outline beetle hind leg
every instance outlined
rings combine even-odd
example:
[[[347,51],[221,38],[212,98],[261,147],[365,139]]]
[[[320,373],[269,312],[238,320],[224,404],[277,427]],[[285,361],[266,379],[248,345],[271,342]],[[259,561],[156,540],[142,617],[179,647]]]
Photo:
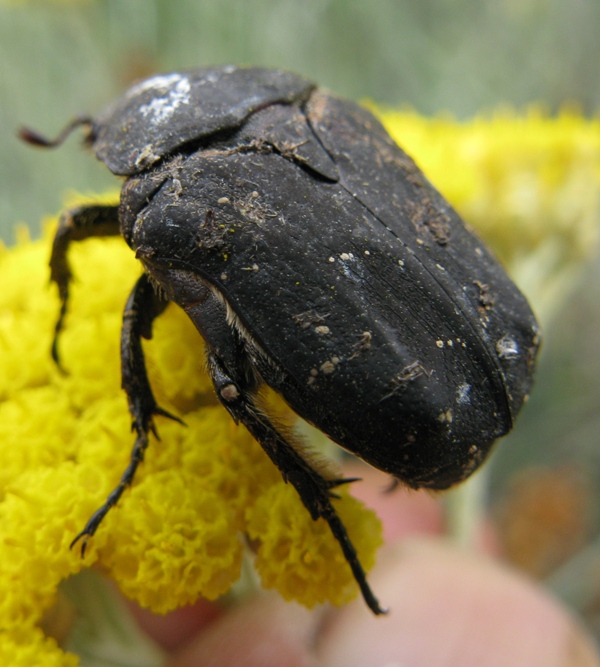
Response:
[[[321,517],[327,522],[349,565],[366,603],[375,614],[385,613],[370,588],[354,547],[330,499],[336,495],[330,489],[355,480],[349,479],[326,479],[307,462],[279,431],[266,415],[261,412],[252,398],[252,394],[236,383],[214,351],[208,351],[208,367],[218,398],[236,422],[242,422],[280,471],[285,480],[293,485],[314,521]]]
[[[147,276],[143,274],[138,280],[128,299],[124,310],[121,340],[122,385],[127,395],[130,412],[132,416],[132,427],[136,434],[136,439],[132,449],[129,463],[118,484],[109,495],[104,503],[91,517],[82,531],[75,537],[70,546],[72,547],[81,539],[81,555],[85,554],[88,539],[93,536],[104,518],[110,510],[119,500],[124,492],[131,484],[148,445],[150,431],[158,438],[158,434],[154,422],[154,416],[160,415],[174,420],[183,424],[182,420],[163,409],[157,404],[148,379],[141,338],[151,339],[153,320],[162,313],[168,304],[168,300],[156,293]]]
[[[64,212],[60,218],[58,228],[54,236],[50,261],[50,276],[51,282],[57,283],[61,305],[58,318],[56,322],[51,351],[53,360],[60,366],[58,347],[58,339],[63,326],[68,306],[70,284],[73,276],[68,259],[68,250],[71,242],[84,240],[91,237],[118,236],[120,232],[118,216],[118,206],[104,205],[98,204],[81,206]]]

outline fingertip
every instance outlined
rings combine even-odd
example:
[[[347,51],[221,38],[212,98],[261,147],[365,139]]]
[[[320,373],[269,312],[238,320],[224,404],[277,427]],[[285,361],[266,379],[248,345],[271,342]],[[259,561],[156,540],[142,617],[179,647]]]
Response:
[[[234,608],[218,619],[172,656],[169,667],[241,667],[282,667],[317,667],[313,652],[314,640],[322,615],[319,611],[310,611],[296,604],[285,602],[274,594],[262,594]]]
[[[223,613],[222,607],[215,603],[202,599],[192,605],[185,606],[163,615],[154,613],[132,602],[127,601],[132,614],[141,630],[164,650],[170,653],[176,651],[200,633]]]
[[[528,667],[597,667],[600,663],[584,633],[578,630],[576,647],[589,662],[569,662],[575,624],[567,612],[535,584],[486,557],[455,548],[437,538],[404,540],[385,549],[378,567],[371,573],[370,580],[374,590],[381,592],[382,604],[391,608],[388,616],[375,618],[357,601],[331,616],[318,644],[317,653],[323,667],[349,667],[369,665],[404,664],[416,667],[490,667],[502,664]]]

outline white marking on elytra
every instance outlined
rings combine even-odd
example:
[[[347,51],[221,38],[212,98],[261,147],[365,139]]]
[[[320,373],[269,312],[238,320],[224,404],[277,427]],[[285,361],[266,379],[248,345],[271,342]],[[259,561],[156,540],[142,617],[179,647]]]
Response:
[[[180,105],[185,104],[189,104],[191,86],[188,77],[180,74],[171,74],[173,75],[160,76],[154,77],[144,82],[134,89],[135,93],[150,89],[155,89],[163,94],[156,97],[149,102],[140,106],[138,111],[154,125],[161,124],[169,120]]]
[[[456,393],[457,404],[463,404],[470,403],[471,398],[470,400],[471,385],[465,383],[458,386]]]
[[[335,366],[332,361],[327,360],[320,366],[319,370],[323,373],[327,375],[333,373],[335,369]]]
[[[329,360],[327,360],[321,364],[318,370],[323,374],[328,375],[334,372],[336,367],[340,361],[340,357],[334,356]]]
[[[453,420],[453,416],[452,411],[449,409],[444,412],[440,413],[438,416],[438,420],[442,423],[446,423],[450,424]]]
[[[496,342],[496,349],[498,356],[502,359],[513,359],[519,356],[519,347],[517,342],[510,336],[506,333],[501,339]]]

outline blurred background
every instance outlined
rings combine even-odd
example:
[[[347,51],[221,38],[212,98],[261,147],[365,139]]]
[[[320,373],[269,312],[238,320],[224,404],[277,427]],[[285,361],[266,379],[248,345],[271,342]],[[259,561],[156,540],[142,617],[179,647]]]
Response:
[[[224,63],[240,63],[293,69],[344,96],[389,106],[411,108],[425,115],[448,113],[463,121],[505,106],[524,111],[531,103],[540,103],[551,115],[569,103],[591,119],[600,112],[600,2],[593,0],[381,0],[117,0],[0,2],[0,235],[8,245],[14,241],[14,224],[24,221],[37,236],[42,216],[59,211],[68,191],[102,192],[117,185],[115,178],[83,150],[74,136],[57,152],[36,151],[16,140],[15,132],[22,123],[53,137],[76,114],[97,112],[136,79],[157,72]],[[507,559],[545,582],[574,607],[600,637],[600,545],[597,504],[600,476],[600,265],[597,258],[580,268],[579,282],[547,327],[536,387],[515,431],[500,444],[488,469],[486,500],[499,536],[499,548]]]

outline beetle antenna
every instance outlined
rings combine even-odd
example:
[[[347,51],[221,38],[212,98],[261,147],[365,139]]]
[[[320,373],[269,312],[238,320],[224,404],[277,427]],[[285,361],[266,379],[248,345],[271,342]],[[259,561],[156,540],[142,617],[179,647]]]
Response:
[[[36,131],[26,127],[21,127],[18,131],[18,135],[22,140],[35,146],[47,148],[52,148],[60,146],[75,129],[83,125],[87,125],[91,128],[93,122],[91,117],[87,116],[78,116],[73,119],[59,134],[55,139],[49,139]]]

